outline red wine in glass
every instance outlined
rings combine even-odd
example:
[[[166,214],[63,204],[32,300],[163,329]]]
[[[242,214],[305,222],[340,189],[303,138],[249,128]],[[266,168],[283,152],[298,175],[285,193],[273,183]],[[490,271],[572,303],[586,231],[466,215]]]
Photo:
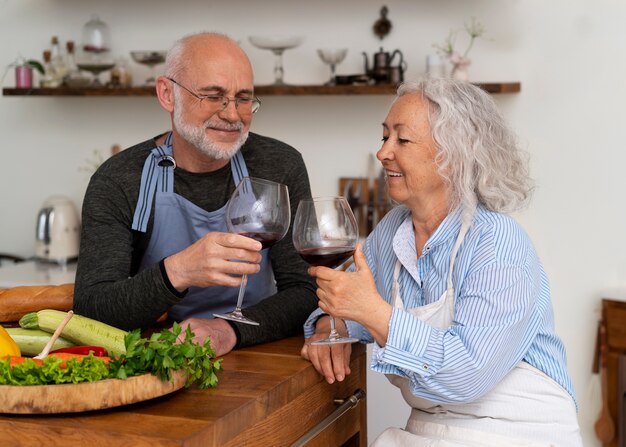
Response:
[[[263,249],[269,248],[282,239],[285,236],[279,232],[240,232],[239,234],[253,239],[261,242]]]
[[[303,259],[311,265],[335,268],[347,261],[353,255],[358,239],[358,228],[356,220],[348,203],[344,197],[332,197],[328,198],[318,198],[307,200],[302,200],[299,204],[294,221],[292,235],[295,249]],[[352,343],[359,339],[340,336],[336,330],[334,317],[330,315],[331,330],[329,336],[325,339],[315,341],[310,344],[316,345],[321,344]]]
[[[298,252],[302,259],[311,265],[316,266],[322,266],[330,268],[335,268],[341,265],[349,259],[354,254],[354,247],[343,247],[306,248]]]

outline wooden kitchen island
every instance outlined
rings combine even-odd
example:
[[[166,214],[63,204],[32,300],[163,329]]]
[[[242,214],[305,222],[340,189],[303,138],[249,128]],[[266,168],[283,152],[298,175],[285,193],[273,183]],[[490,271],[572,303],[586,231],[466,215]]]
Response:
[[[350,374],[344,382],[328,385],[309,363],[299,356],[302,340],[300,336],[234,351],[224,356],[223,369],[219,374],[219,384],[215,389],[201,390],[193,386],[156,399],[106,410],[58,415],[12,415],[0,414],[0,446],[84,446],[89,447],[112,446],[146,447],[169,446],[257,446],[274,447],[296,445],[327,447],[340,446],[367,447],[366,401],[353,399],[340,406],[334,399],[345,400],[366,387],[366,365],[365,346],[354,344]],[[340,407],[346,409],[342,416],[316,435],[320,428],[319,424]]]

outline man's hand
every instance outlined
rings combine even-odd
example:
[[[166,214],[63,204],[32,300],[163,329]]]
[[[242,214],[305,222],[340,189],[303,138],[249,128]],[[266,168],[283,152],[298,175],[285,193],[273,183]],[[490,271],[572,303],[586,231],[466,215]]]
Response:
[[[253,239],[232,233],[210,232],[209,233],[185,249],[166,258],[164,262],[168,278],[175,289],[181,292],[190,287],[199,287],[203,288],[213,286],[238,287],[241,282],[241,275],[246,274],[250,275],[256,273],[260,270],[259,264],[262,258],[260,252],[263,244]]]
[[[181,336],[184,336],[187,326],[189,326],[194,334],[193,342],[203,344],[206,338],[210,336],[211,342],[211,346],[218,357],[228,353],[233,349],[236,343],[236,335],[229,323],[222,319],[213,319],[191,318],[181,322],[180,325],[182,329]]]
[[[306,340],[301,350],[301,356],[310,361],[318,372],[323,375],[330,385],[336,381],[343,381],[346,376],[351,372],[349,367],[351,351],[351,344],[347,343],[327,345],[311,345],[311,341],[327,338],[330,331],[330,324],[328,316],[323,316],[317,320],[315,334]],[[342,335],[347,335],[347,330],[342,321],[336,319],[336,329]]]

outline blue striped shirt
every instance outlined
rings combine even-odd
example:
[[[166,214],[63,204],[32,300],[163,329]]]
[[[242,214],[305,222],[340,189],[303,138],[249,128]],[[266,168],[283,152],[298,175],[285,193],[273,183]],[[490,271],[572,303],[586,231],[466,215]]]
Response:
[[[406,311],[393,308],[386,347],[374,345],[371,369],[378,372],[408,377],[413,394],[436,403],[461,403],[475,400],[492,389],[520,362],[524,361],[542,371],[562,386],[575,399],[575,393],[566,366],[566,353],[562,342],[555,332],[548,280],[530,239],[518,223],[509,216],[488,211],[479,207],[457,255],[453,273],[455,303],[454,320],[449,328],[440,330],[428,325]],[[398,281],[404,308],[409,309],[432,303],[440,299],[446,290],[451,252],[461,227],[459,210],[446,217],[424,246],[422,255],[417,258],[410,212],[405,206],[398,206],[388,213],[365,242],[364,252],[377,285],[378,292],[387,302],[392,303],[393,270],[398,259],[402,265]],[[349,334],[369,344],[374,341],[366,329],[354,321],[347,321]],[[322,313],[318,308],[305,323],[305,338],[313,334],[315,320]]]

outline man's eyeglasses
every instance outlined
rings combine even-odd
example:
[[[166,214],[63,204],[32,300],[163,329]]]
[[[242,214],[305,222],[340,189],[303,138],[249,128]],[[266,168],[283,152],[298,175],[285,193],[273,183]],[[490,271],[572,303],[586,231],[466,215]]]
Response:
[[[194,97],[200,100],[200,103],[209,105],[209,107],[217,109],[220,111],[224,110],[230,102],[234,102],[237,110],[242,113],[252,114],[257,112],[261,104],[260,100],[256,97],[248,98],[250,97],[236,97],[231,99],[223,95],[199,95],[170,77],[166,78],[185,90]]]

